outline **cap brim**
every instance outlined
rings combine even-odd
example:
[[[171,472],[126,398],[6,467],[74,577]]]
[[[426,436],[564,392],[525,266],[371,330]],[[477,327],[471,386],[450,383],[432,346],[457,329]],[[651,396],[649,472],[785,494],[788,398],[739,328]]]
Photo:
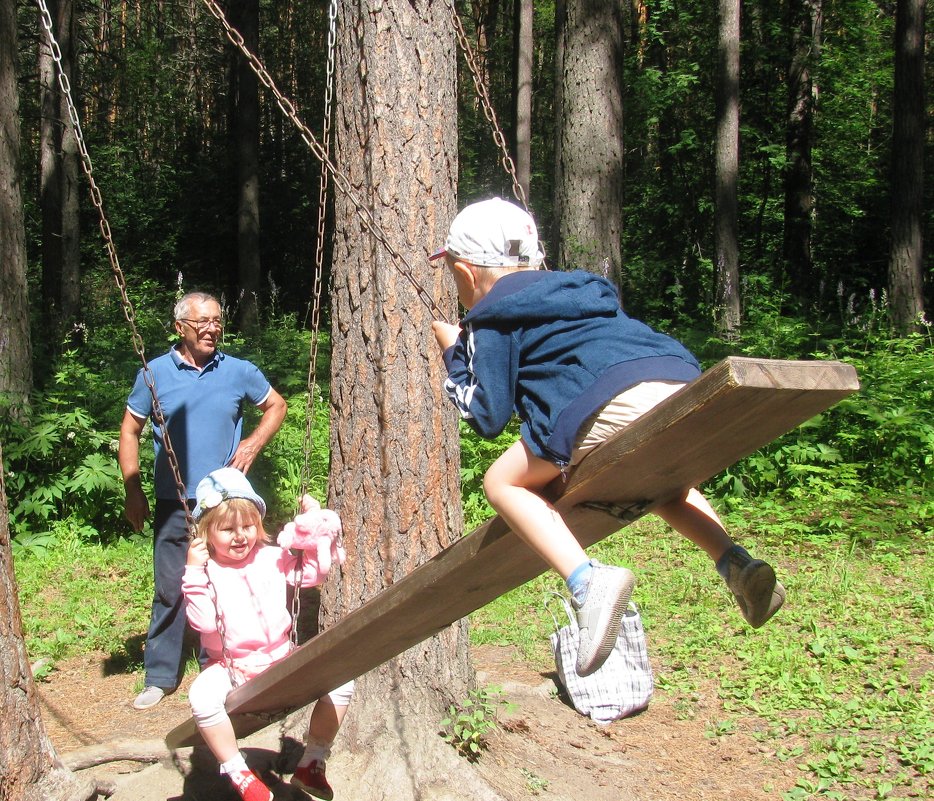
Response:
[[[429,261],[435,261],[447,255],[448,250],[444,247],[442,247],[429,256]]]

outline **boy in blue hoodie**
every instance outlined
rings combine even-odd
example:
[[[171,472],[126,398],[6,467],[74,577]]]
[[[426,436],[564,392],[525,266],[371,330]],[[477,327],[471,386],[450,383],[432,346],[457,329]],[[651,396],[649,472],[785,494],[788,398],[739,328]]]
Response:
[[[636,579],[630,570],[590,560],[553,505],[540,494],[566,467],[575,465],[594,448],[700,374],[698,361],[679,343],[624,314],[614,287],[608,280],[590,273],[540,271],[544,258],[533,219],[515,204],[496,198],[468,205],[452,222],[444,247],[430,257],[444,260],[455,282],[460,302],[468,311],[458,326],[435,320],[432,327],[449,372],[444,388],[463,418],[485,439],[499,435],[515,412],[521,419],[521,439],[505,451],[487,471],[483,486],[490,503],[514,532],[564,578],[570,591],[580,631],[577,672],[584,677],[599,669],[612,649]],[[695,488],[653,511],[711,556],[750,626],[761,627],[781,606],[786,595],[772,568],[732,541],[712,507]]]

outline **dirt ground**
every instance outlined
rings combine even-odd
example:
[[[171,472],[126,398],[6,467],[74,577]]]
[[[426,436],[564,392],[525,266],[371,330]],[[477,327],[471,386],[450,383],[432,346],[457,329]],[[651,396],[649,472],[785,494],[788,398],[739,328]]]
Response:
[[[753,722],[741,722],[728,737],[707,738],[708,724],[719,716],[715,687],[700,688],[693,718],[683,719],[667,695],[657,690],[647,712],[603,727],[578,714],[555,693],[554,674],[539,672],[521,660],[511,648],[483,646],[471,652],[482,685],[500,685],[513,708],[499,713],[500,724],[477,768],[505,799],[537,798],[570,801],[662,801],[692,799],[699,801],[755,801],[780,798],[783,791],[793,787],[797,773],[791,764],[780,762],[751,736]],[[122,740],[161,740],[169,730],[189,717],[185,685],[155,708],[141,713],[131,708],[135,676],[109,671],[103,655],[83,657],[63,664],[39,685],[44,722],[55,748],[66,761],[83,747]],[[126,761],[87,770],[115,784],[114,799],[189,801],[206,798],[231,801],[238,797],[217,781],[214,767],[194,769],[203,773],[200,785],[165,763],[159,768]],[[334,756],[328,766],[337,801],[352,797],[341,793],[341,784],[349,785],[349,762]],[[306,797],[286,784],[273,784],[276,799],[302,799]],[[274,750],[274,738],[265,744]]]

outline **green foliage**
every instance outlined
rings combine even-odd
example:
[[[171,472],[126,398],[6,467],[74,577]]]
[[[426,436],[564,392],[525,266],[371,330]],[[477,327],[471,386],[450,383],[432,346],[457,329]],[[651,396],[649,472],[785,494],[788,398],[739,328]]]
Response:
[[[27,421],[0,420],[0,437],[4,442],[4,456],[7,466],[7,489],[10,500],[10,521],[16,538],[24,547],[43,548],[49,527],[57,520],[70,517],[79,522],[77,533],[87,539],[98,538],[99,532],[117,530],[122,512],[123,483],[115,458],[117,442],[115,430],[98,430],[96,421],[81,407],[69,405],[61,396],[53,394],[37,400],[31,417]]]
[[[759,325],[744,332],[740,347],[743,352],[760,353],[769,346],[761,341],[764,335],[771,339],[770,356],[787,357],[809,356],[840,359],[855,366],[861,385],[860,391],[723,472],[709,486],[720,497],[748,497],[778,492],[784,497],[802,500],[832,497],[858,506],[865,495],[903,493],[920,526],[929,528],[933,507],[928,495],[934,480],[934,340],[931,330],[904,337],[893,337],[879,320],[884,310],[874,310],[845,329],[845,338],[812,343],[805,327],[797,320],[780,321],[769,314]]]
[[[496,714],[497,706],[506,702],[498,697],[502,693],[498,687],[485,687],[469,692],[467,698],[459,704],[451,704],[448,710],[448,716],[440,722],[444,730],[442,736],[460,755],[471,761],[476,761],[485,747],[487,735],[497,727]]]
[[[934,647],[931,599],[934,595],[934,569],[929,556],[934,537],[930,531],[900,540],[864,536],[864,530],[908,529],[914,524],[905,506],[878,505],[837,531],[810,538],[805,531],[762,530],[771,512],[758,501],[743,505],[726,517],[729,529],[752,553],[774,564],[790,598],[783,610],[761,630],[747,627],[708,557],[651,515],[591,549],[590,554],[608,563],[631,565],[640,579],[633,594],[643,617],[655,670],[657,702],[670,705],[681,720],[705,715],[708,738],[746,736],[758,741],[759,750],[790,764],[799,776],[783,794],[785,799],[826,798],[858,799],[928,797],[931,789],[934,708],[930,656]],[[549,573],[500,598],[470,616],[473,643],[493,642],[515,646],[542,671],[553,669],[553,656],[546,640],[553,624],[541,602],[543,589],[561,581]],[[807,520],[812,510],[809,502],[783,501],[787,520]],[[843,517],[848,504],[844,501],[826,512]]]
[[[483,487],[483,479],[487,469],[503,452],[519,438],[519,423],[514,419],[502,434],[492,440],[485,440],[475,433],[465,421],[460,422],[461,441],[461,489],[465,532],[471,531],[491,516],[493,512],[487,500]]]
[[[105,547],[88,543],[75,520],[58,520],[51,525],[48,543],[41,549],[25,547],[15,548],[15,567],[27,650],[32,660],[43,658],[53,662],[84,653],[101,650],[122,664],[128,665],[140,660],[142,637],[147,627],[152,594],[151,545],[142,537],[114,541]]]

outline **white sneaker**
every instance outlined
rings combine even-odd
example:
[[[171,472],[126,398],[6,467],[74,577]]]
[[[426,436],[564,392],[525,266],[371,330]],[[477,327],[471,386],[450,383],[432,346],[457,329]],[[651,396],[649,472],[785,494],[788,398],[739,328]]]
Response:
[[[144,710],[156,706],[165,696],[165,690],[159,687],[153,686],[147,686],[139,694],[133,702],[133,707],[138,710]]]
[[[592,560],[592,570],[584,602],[580,604],[572,597],[571,602],[576,614],[579,630],[579,644],[576,668],[578,675],[587,676],[599,669],[612,651],[619,633],[622,617],[626,610],[635,584],[635,575],[626,568],[607,566]]]

